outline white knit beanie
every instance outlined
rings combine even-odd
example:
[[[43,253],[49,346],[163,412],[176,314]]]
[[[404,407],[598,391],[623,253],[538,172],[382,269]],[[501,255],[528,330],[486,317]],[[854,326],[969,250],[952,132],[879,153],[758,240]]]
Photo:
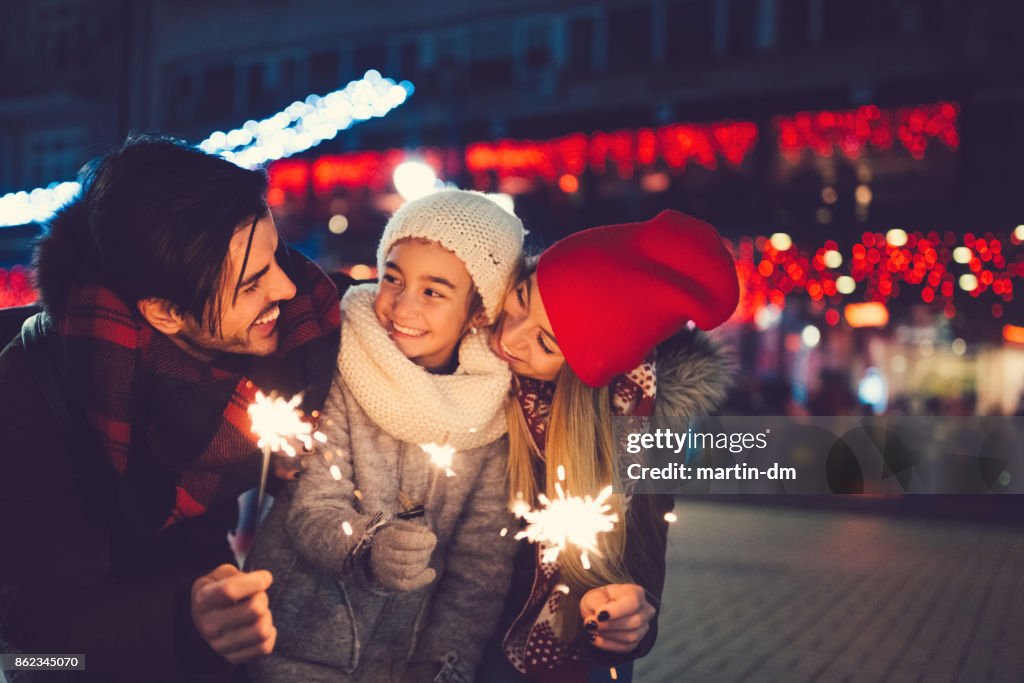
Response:
[[[461,190],[443,190],[406,203],[394,214],[385,227],[378,247],[377,258],[379,272],[383,274],[386,258],[393,244],[404,238],[420,238],[435,242],[454,253],[465,265],[482,299],[487,317],[493,323],[501,306],[509,281],[520,259],[525,232],[521,221],[481,193]]]

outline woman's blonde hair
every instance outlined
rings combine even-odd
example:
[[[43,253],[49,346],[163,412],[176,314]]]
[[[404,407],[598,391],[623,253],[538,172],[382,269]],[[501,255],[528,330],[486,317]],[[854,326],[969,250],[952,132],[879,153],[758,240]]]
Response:
[[[608,387],[594,388],[587,385],[565,363],[555,380],[556,386],[549,412],[544,454],[539,453],[518,401],[513,396],[506,408],[509,430],[508,478],[511,505],[521,498],[531,506],[536,506],[538,494],[543,492],[553,500],[560,466],[564,469],[565,480],[560,483],[568,495],[596,497],[607,485],[618,484],[618,471],[612,431],[610,396]],[[612,494],[608,502],[619,519],[612,531],[599,535],[600,556],[589,554],[590,569],[584,569],[579,550],[570,548],[558,556],[562,579],[570,590],[559,610],[559,628],[562,639],[573,639],[579,628],[579,602],[587,591],[610,583],[633,583],[623,561],[626,538],[626,504],[623,494]],[[529,276],[532,270],[528,265],[519,280]],[[545,483],[543,491],[538,483],[541,477]]]

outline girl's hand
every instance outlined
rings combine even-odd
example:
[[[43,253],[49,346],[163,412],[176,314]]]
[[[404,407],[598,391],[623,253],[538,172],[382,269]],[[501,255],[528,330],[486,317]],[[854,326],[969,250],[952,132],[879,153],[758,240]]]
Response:
[[[271,468],[275,477],[284,480],[292,480],[297,478],[302,470],[301,456],[292,457],[285,455],[274,453],[271,457]]]
[[[650,622],[656,613],[656,609],[647,602],[644,589],[637,584],[611,584],[588,591],[582,598],[580,604],[580,611],[585,630],[591,642],[595,647],[612,652],[627,653],[635,649],[648,632]]]

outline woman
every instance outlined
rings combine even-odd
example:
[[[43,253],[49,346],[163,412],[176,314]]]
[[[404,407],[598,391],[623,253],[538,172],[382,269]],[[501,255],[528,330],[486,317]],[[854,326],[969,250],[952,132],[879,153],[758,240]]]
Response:
[[[594,495],[617,478],[610,417],[622,415],[652,415],[658,390],[658,414],[688,416],[706,412],[723,398],[729,364],[706,338],[685,330],[656,351],[656,347],[690,323],[706,331],[729,319],[739,299],[734,262],[712,226],[675,211],[665,211],[649,221],[597,228],[572,235],[543,252],[506,299],[503,316],[492,335],[492,345],[515,372],[514,399],[509,405],[510,441],[509,479],[511,503],[537,505],[537,494],[549,491],[558,479],[571,495]],[[672,496],[614,494],[609,501],[622,523],[600,538],[601,557],[590,555],[587,569],[577,553],[563,552],[553,564],[540,561],[542,548],[524,541],[517,557],[513,582],[500,625],[478,677],[485,681],[630,681],[633,660],[648,653],[656,638],[656,620],[663,582],[667,523],[663,517],[673,506]]]

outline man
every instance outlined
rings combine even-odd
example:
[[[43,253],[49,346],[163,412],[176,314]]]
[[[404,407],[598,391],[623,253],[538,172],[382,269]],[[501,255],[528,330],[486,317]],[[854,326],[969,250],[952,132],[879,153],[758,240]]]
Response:
[[[260,462],[246,411],[257,390],[303,395],[302,409],[312,415],[323,406],[338,352],[338,291],[324,273],[281,243],[265,202],[266,176],[168,140],[140,137],[85,169],[81,196],[56,215],[36,254],[37,281],[46,313],[0,353],[0,639],[29,654],[84,654],[88,676],[100,680],[216,680],[230,675],[231,667],[272,651],[276,634],[267,601],[268,572],[242,572],[234,565],[226,534],[237,523],[237,495],[257,484]]]

